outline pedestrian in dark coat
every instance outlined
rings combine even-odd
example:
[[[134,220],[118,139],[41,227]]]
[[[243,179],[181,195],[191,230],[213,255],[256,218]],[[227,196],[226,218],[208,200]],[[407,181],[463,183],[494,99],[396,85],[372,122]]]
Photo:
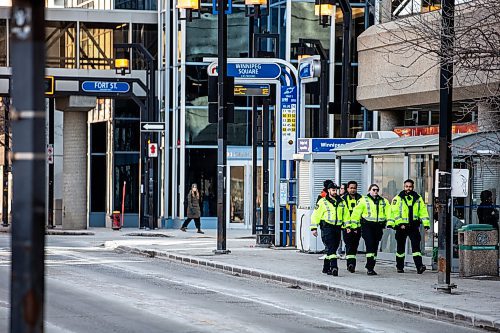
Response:
[[[498,230],[499,226],[499,214],[498,209],[496,209],[493,203],[493,193],[489,190],[485,190],[480,193],[481,202],[477,209],[478,220],[480,224],[487,224],[492,225],[495,230]]]
[[[197,184],[193,182],[191,189],[188,194],[187,201],[187,218],[180,229],[180,230],[185,232],[191,220],[195,220],[195,225],[197,229],[197,232],[202,234],[204,233],[201,229],[201,223],[200,218],[201,214],[200,201],[200,194],[197,188]]]

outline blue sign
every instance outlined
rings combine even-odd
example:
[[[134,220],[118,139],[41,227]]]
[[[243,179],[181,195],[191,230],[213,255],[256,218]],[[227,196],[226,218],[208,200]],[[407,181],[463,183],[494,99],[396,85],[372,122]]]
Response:
[[[81,83],[81,88],[84,92],[99,93],[127,93],[130,89],[130,84],[126,82],[121,82],[99,81],[85,81]]]
[[[232,76],[236,78],[253,78],[270,79],[274,79],[279,77],[281,73],[281,67],[277,64],[269,64],[247,63],[227,63],[227,76]]]
[[[313,78],[314,74],[313,64],[311,63],[301,63],[299,70],[299,77],[300,79]]]
[[[310,152],[319,153],[324,153],[333,152],[337,148],[343,145],[350,143],[359,141],[365,139],[347,138],[299,138],[297,144],[297,153],[312,153]]]
[[[305,153],[310,152],[310,139],[299,138],[297,144],[297,152],[301,153]]]

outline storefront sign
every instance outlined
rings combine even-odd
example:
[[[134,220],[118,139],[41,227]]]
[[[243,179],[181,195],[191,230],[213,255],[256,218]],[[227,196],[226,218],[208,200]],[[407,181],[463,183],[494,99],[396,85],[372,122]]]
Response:
[[[425,126],[403,127],[396,127],[393,131],[402,137],[416,136],[427,135],[432,135],[439,134],[439,125],[432,125],[430,126]],[[452,134],[463,133],[474,133],[478,132],[478,128],[477,123],[468,123],[464,124],[458,124],[452,125]]]
[[[360,141],[365,139],[347,138],[311,138],[309,139],[303,138],[298,139],[297,150],[298,153],[324,152],[333,152],[337,148],[345,144]]]

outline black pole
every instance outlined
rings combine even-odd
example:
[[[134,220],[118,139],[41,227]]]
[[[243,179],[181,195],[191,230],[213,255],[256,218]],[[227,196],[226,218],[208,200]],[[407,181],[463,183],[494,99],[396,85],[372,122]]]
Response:
[[[263,228],[262,233],[264,236],[269,234],[268,222],[269,208],[268,210],[269,187],[269,126],[270,120],[269,101],[268,97],[263,99],[262,120],[262,175],[263,179],[262,184],[262,195],[261,206],[262,226]],[[269,237],[264,237],[261,241],[262,242]]]
[[[319,137],[324,138],[328,137],[327,128],[327,117],[328,95],[328,58],[321,57],[321,61],[320,62],[321,66],[320,81],[320,93],[319,126]]]
[[[48,201],[47,226],[50,228],[54,228],[55,224],[54,223],[54,164],[55,160],[53,152],[52,159],[48,164]],[[54,122],[55,102],[54,98],[49,98],[49,111],[48,115],[49,125],[49,134],[48,143],[53,149],[54,145]]]
[[[252,189],[253,187],[252,196],[251,210],[252,214],[252,234],[256,235],[256,226],[258,222],[257,210],[258,186],[258,177],[257,179],[258,171],[258,167],[257,163],[258,159],[258,139],[257,132],[258,127],[257,123],[258,113],[257,115],[258,110],[255,97],[251,97],[252,103]]]
[[[440,71],[440,111],[439,134],[439,152],[438,207],[439,230],[438,237],[438,289],[443,291],[449,293],[454,286],[450,284],[451,258],[451,183],[452,161],[451,142],[452,144],[452,102],[453,80],[453,59],[454,37],[454,0],[442,0],[441,64]]]
[[[230,252],[226,248],[226,189],[225,185],[226,175],[227,147],[227,112],[228,96],[224,84],[227,79],[227,18],[226,14],[227,0],[218,0],[218,92],[218,114],[217,137],[218,146],[217,169],[217,215],[218,219],[217,224],[217,248],[214,252],[218,254],[225,254]]]
[[[351,65],[352,25],[352,9],[349,0],[339,0],[339,2],[343,16],[343,47],[342,70],[341,108],[341,137],[349,137],[349,125],[350,101],[349,101],[351,82]]]
[[[27,332],[37,333],[44,331],[44,242],[45,220],[45,141],[45,107],[44,92],[45,40],[44,1],[14,0],[12,4],[11,23],[11,45],[12,87],[11,94],[15,111],[12,115],[12,136],[15,143],[12,159],[13,167],[12,240],[11,296],[10,311],[10,333]]]
[[[9,215],[8,209],[9,195],[9,178],[8,180],[10,169],[10,160],[9,156],[10,152],[10,102],[8,98],[4,97],[3,99],[4,113],[4,154],[3,177],[3,194],[2,217],[2,226],[8,227],[9,223],[8,215]]]

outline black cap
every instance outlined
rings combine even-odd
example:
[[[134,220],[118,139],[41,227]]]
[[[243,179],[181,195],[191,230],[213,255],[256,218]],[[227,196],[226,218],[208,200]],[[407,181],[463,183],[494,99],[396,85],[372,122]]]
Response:
[[[329,185],[333,183],[333,181],[329,179],[328,179],[323,182],[324,188],[325,188],[327,189]]]
[[[328,183],[327,189],[333,188],[334,189],[339,189],[340,187],[336,184],[332,182],[329,184]]]

